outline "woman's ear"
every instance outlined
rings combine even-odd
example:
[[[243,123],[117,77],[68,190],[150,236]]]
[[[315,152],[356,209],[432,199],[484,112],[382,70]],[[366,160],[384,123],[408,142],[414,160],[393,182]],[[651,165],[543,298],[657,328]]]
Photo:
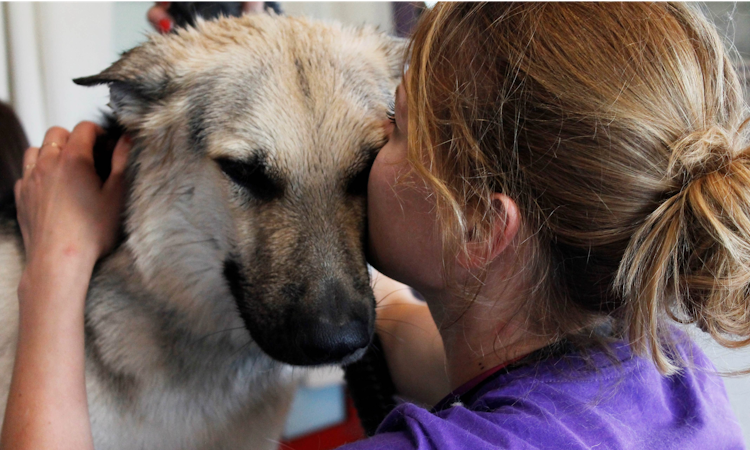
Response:
[[[519,210],[516,202],[506,195],[498,193],[493,193],[490,213],[494,216],[493,225],[487,236],[479,236],[472,227],[467,238],[466,252],[459,255],[459,264],[467,269],[482,268],[500,256],[509,246],[517,235],[520,224]]]

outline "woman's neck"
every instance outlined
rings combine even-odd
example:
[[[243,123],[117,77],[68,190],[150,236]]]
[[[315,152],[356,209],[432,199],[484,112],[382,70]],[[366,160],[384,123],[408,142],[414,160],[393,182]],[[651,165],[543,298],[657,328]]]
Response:
[[[499,335],[494,339],[485,339],[480,335],[475,334],[470,327],[460,326],[461,332],[450,331],[441,333],[445,346],[447,366],[451,389],[455,390],[462,385],[494,367],[511,363],[549,344],[548,340],[529,333],[523,333],[516,327],[516,333],[505,335]]]
[[[427,296],[430,311],[439,329],[445,349],[447,370],[452,391],[488,370],[500,365],[509,363],[550,344],[552,339],[533,332],[530,328],[532,321],[524,307],[523,296],[519,290],[509,289],[507,285],[499,292],[487,284],[481,292],[493,292],[495,295],[479,295],[471,302],[443,292],[444,296],[449,298],[440,298],[440,294]],[[443,305],[451,305],[450,311]],[[467,305],[457,309],[455,305]]]

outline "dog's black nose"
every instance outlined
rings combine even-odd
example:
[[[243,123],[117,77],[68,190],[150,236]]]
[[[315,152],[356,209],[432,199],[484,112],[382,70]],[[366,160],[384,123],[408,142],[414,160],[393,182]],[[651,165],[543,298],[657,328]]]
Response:
[[[282,289],[283,299],[287,304],[286,308],[276,310],[282,314],[275,316],[261,303],[245,301],[251,295],[245,295],[237,302],[241,316],[253,339],[264,352],[276,360],[289,364],[302,366],[332,364],[346,362],[347,357],[356,357],[356,352],[368,346],[374,331],[375,303],[371,292],[365,288],[356,289],[335,279],[329,279],[314,285],[303,283],[289,284]],[[245,286],[238,286],[238,291]]]
[[[340,362],[343,358],[368,345],[373,331],[372,307],[365,301],[354,301],[351,294],[337,281],[329,281],[322,286],[318,295],[316,312],[308,316],[297,315],[296,321],[296,329],[291,331],[297,333],[296,344],[302,358],[308,360],[310,364],[322,364]]]
[[[339,362],[356,351],[367,346],[370,342],[371,332],[368,323],[356,319],[338,326],[334,326],[321,322],[310,324],[298,335],[298,348],[305,360],[309,361],[309,364],[322,364]]]

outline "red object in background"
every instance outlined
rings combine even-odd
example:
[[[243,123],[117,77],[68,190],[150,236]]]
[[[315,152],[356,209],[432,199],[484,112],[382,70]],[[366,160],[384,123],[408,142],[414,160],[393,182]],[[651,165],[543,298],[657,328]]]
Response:
[[[280,443],[279,450],[331,450],[348,443],[363,439],[365,435],[360,423],[353,401],[347,393],[346,398],[346,410],[347,417],[345,422],[299,438],[289,441],[283,441]]]
[[[159,28],[162,33],[167,33],[171,31],[172,27],[172,23],[171,19],[167,18],[162,18],[158,23]]]

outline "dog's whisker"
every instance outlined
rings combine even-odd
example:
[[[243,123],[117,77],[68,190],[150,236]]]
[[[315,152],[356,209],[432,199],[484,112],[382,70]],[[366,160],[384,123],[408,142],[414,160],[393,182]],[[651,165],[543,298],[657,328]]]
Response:
[[[383,334],[391,336],[395,338],[399,338],[398,337],[396,334],[386,331],[383,329],[376,326],[376,330],[377,334]]]
[[[288,446],[290,445],[284,443],[281,441],[273,439],[267,438],[267,441],[277,445],[279,450],[284,449],[294,449],[294,447]]]
[[[394,319],[388,318],[377,318],[375,323],[380,322],[388,322],[401,323],[406,324],[413,325],[413,322],[405,320]]]
[[[210,242],[214,242],[217,240],[214,238],[209,238],[205,239],[192,241],[184,241],[176,242],[172,244],[164,246],[165,249],[171,248],[190,245],[195,245]]]
[[[181,196],[188,195],[194,193],[195,187],[191,187],[184,190],[185,191],[165,192],[158,192],[153,195],[157,196]]]
[[[390,292],[384,296],[378,301],[375,303],[379,305],[381,303],[389,297],[399,292],[407,291],[411,291],[411,289],[407,287],[403,288],[401,288],[394,290]]]
[[[230,358],[234,358],[235,357],[248,347],[250,347],[248,346],[254,342],[251,338],[250,340],[241,346],[240,347],[237,351],[233,352],[230,356]],[[257,360],[253,360],[253,368],[257,361]]]
[[[383,305],[379,304],[376,305],[376,309],[383,310],[389,308],[402,306],[407,305],[413,305],[410,303],[390,303],[392,304],[387,304]]]
[[[244,329],[246,328],[243,326],[237,326],[239,327],[235,327],[224,329],[206,334],[197,338],[196,341],[201,341],[215,335],[234,331]]]

